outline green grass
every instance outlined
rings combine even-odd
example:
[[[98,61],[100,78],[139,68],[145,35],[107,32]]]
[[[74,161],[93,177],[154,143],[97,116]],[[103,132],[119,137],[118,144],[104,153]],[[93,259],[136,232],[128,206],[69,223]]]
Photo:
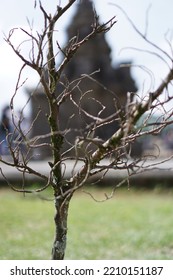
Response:
[[[68,241],[65,259],[173,259],[173,228],[172,224],[173,216],[173,197],[172,193],[168,193],[160,194],[152,192],[146,192],[122,191],[118,190],[113,199],[102,203],[98,203],[85,194],[79,193],[72,199],[70,209],[68,231]],[[29,196],[25,197],[11,191],[0,189],[0,259],[50,259],[52,243],[54,238],[54,224],[53,220],[54,210],[54,206],[52,201],[45,201],[38,198]],[[102,198],[98,190],[93,190],[93,194],[97,197]]]

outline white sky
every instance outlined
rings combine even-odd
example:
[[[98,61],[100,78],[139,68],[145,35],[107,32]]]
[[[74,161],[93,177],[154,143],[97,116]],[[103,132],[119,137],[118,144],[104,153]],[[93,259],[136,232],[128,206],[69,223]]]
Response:
[[[153,48],[151,49],[135,32],[129,24],[127,20],[120,10],[114,5],[117,4],[121,6],[139,29],[144,33],[146,26],[146,16],[148,7],[151,5],[148,18],[148,35],[149,39],[163,49],[171,54],[171,49],[165,38],[165,33],[170,41],[173,37],[173,22],[172,18],[173,8],[173,0],[93,0],[97,11],[100,16],[100,21],[106,21],[116,15],[117,22],[112,29],[107,35],[107,40],[112,50],[112,62],[114,64],[120,61],[131,61],[136,65],[143,65],[151,70],[154,74],[156,83],[153,86],[157,85],[165,76],[168,71],[166,64],[157,57],[125,48],[132,47],[148,50],[157,51]],[[4,0],[3,7],[0,11],[0,110],[8,103],[14,92],[19,70],[22,64],[4,40],[4,33],[7,35],[10,29],[14,27],[19,27],[28,28],[27,18],[32,22],[34,29],[39,29],[43,27],[42,14],[33,9],[34,4],[34,0]],[[71,8],[61,19],[57,26],[58,32],[56,33],[57,39],[62,45],[65,41],[65,32],[66,28],[69,23],[74,12],[74,8]],[[134,67],[132,73],[138,85],[140,94],[144,91],[144,84],[146,91],[149,86],[150,80],[150,76],[137,67]],[[27,77],[28,80],[25,86],[35,86],[37,81],[37,76],[33,72],[28,70],[23,74],[23,82]],[[25,89],[21,89],[16,99],[16,106],[20,107],[25,103],[26,99]],[[42,0],[43,6],[48,8],[48,11],[54,11],[58,1],[48,0]],[[14,43],[19,44],[25,39],[20,32],[14,36]],[[21,46],[21,50],[26,54],[29,50]],[[61,5],[67,1],[61,0]]]

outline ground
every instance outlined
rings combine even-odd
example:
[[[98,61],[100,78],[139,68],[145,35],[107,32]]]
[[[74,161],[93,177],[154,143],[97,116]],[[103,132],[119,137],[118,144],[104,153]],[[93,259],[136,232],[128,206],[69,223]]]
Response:
[[[66,259],[173,259],[173,229],[172,225],[173,211],[173,191],[137,191],[124,189],[115,191],[114,198],[103,203],[94,201],[91,197],[86,194],[81,192],[76,194],[72,200],[69,213],[68,234],[68,240],[66,254]],[[0,188],[0,221],[1,225],[0,238],[1,244],[0,259],[50,259],[52,242],[54,237],[54,225],[53,220],[54,208],[50,193],[48,193],[50,200],[46,201],[36,196],[23,196],[8,190]],[[89,189],[96,198],[103,199],[105,191],[109,192],[110,188],[102,189],[102,195],[98,189]]]

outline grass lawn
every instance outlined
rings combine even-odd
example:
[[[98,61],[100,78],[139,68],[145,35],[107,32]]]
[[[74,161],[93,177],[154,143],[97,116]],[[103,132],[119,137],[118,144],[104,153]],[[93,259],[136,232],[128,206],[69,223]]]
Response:
[[[173,193],[161,193],[136,191],[118,190],[113,199],[102,203],[97,203],[89,196],[83,193],[79,193],[75,195],[71,202],[69,217],[68,236],[68,241],[66,255],[65,259],[173,259]],[[52,243],[54,238],[54,220],[53,222],[54,208],[53,201],[45,201],[33,196],[28,195],[24,197],[20,194],[8,190],[0,189],[0,259],[20,259],[50,259]],[[93,189],[92,191],[95,196],[101,198],[101,193]]]

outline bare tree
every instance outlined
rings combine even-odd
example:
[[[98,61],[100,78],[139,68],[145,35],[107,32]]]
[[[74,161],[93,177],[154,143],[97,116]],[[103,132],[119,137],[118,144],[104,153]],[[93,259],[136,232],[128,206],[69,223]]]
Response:
[[[18,79],[15,93],[11,101],[10,106],[13,118],[13,132],[6,131],[6,137],[11,155],[11,159],[7,160],[2,156],[0,160],[5,164],[13,167],[23,174],[23,188],[16,191],[28,193],[33,191],[24,187],[26,174],[33,174],[44,180],[44,184],[42,188],[34,190],[39,193],[51,185],[55,203],[55,238],[52,250],[52,259],[60,260],[64,258],[66,245],[67,229],[67,221],[69,205],[74,193],[84,185],[89,179],[96,178],[102,178],[109,170],[126,169],[128,176],[119,183],[121,184],[131,176],[141,172],[145,169],[144,164],[145,158],[132,159],[131,154],[131,146],[135,140],[144,135],[149,134],[158,133],[171,122],[172,112],[163,113],[156,124],[152,125],[148,121],[149,117],[154,113],[155,108],[160,107],[163,109],[165,104],[172,99],[168,91],[169,86],[173,79],[172,57],[169,57],[171,63],[168,74],[158,87],[153,92],[149,92],[148,97],[143,100],[134,98],[134,93],[128,93],[126,105],[124,109],[120,108],[118,101],[115,97],[111,100],[115,105],[115,113],[105,117],[101,116],[105,109],[104,105],[98,100],[94,100],[91,98],[90,102],[99,105],[99,109],[95,115],[91,115],[82,105],[82,99],[90,93],[88,92],[83,92],[80,86],[80,82],[84,79],[91,79],[97,83],[93,72],[89,75],[85,74],[72,82],[63,79],[63,74],[67,65],[81,46],[99,34],[109,31],[113,27],[116,22],[114,17],[104,24],[100,24],[96,14],[94,19],[91,32],[84,38],[79,40],[78,36],[71,39],[66,47],[62,49],[59,44],[54,38],[55,28],[56,24],[61,17],[77,0],[71,0],[64,7],[58,5],[54,15],[47,14],[40,0],[39,7],[43,15],[44,23],[43,31],[34,33],[32,29],[29,31],[21,29],[28,38],[31,43],[31,49],[29,58],[25,57],[20,50],[22,45],[17,47],[12,43],[12,39],[17,30],[15,29],[11,30],[6,38],[7,43],[8,43],[23,63]],[[30,139],[29,134],[35,122],[35,119],[27,132],[22,130],[23,115],[21,114],[16,122],[13,102],[19,88],[22,72],[25,67],[29,67],[38,73],[40,79],[40,83],[47,99],[49,110],[47,117],[50,128],[50,134],[36,137]],[[85,127],[77,132],[75,137],[73,143],[69,143],[67,135],[75,131],[71,127],[61,130],[61,121],[60,114],[61,108],[65,109],[66,104],[69,100],[77,110],[79,119],[86,117],[90,119],[89,123],[85,122]],[[52,153],[52,158],[49,163],[50,167],[50,171],[48,176],[33,169],[30,164],[32,157],[30,152],[40,146],[44,147],[49,146]],[[97,137],[97,129],[103,126],[105,130],[108,124],[115,121],[119,123],[118,127],[109,139],[105,141]],[[70,179],[65,177],[66,164],[69,159],[73,162],[73,166]],[[57,50],[65,55],[61,63],[57,68],[56,62]],[[147,111],[149,113],[140,126],[136,125],[139,120]],[[161,94],[165,94],[164,102],[159,100]],[[80,94],[76,100],[74,92],[77,90]],[[68,149],[64,150],[63,145],[68,142]],[[26,150],[20,149],[24,142]],[[40,145],[40,139],[44,139]],[[147,131],[142,128],[148,127]],[[51,141],[46,140],[50,137]],[[105,199],[110,198],[106,195]]]

